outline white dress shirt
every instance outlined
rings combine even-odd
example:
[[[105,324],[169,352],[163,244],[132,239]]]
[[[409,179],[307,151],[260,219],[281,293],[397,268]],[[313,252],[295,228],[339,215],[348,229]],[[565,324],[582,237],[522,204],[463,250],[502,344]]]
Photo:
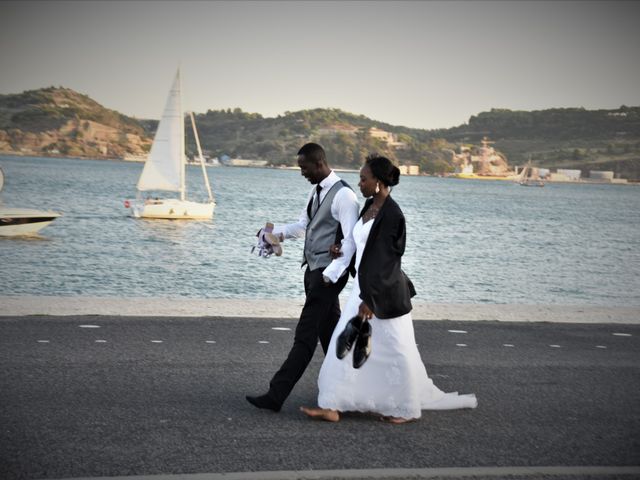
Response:
[[[331,213],[334,219],[340,223],[344,237],[342,241],[342,256],[336,259],[324,270],[323,275],[328,278],[334,283],[344,274],[348,267],[355,250],[355,242],[347,241],[347,237],[351,237],[354,225],[357,221],[359,213],[359,204],[355,192],[349,188],[341,188],[334,196],[331,206]],[[309,220],[307,213],[307,206],[316,193],[315,185],[311,190],[297,222],[274,226],[273,233],[277,235],[282,233],[285,238],[304,238]],[[321,190],[319,199],[321,203],[333,185],[341,179],[332,170],[329,175],[320,182]]]

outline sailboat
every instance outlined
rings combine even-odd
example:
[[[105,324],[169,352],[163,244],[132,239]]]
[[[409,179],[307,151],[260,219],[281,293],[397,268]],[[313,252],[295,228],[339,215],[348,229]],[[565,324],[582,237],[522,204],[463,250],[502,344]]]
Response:
[[[180,70],[178,69],[167,99],[164,111],[158,126],[149,155],[137,184],[138,191],[166,191],[179,192],[179,198],[164,198],[150,197],[142,201],[139,193],[137,202],[125,201],[125,207],[131,208],[134,217],[153,219],[190,219],[203,220],[212,219],[215,203],[208,178],[193,114],[189,113],[204,179],[208,194],[208,201],[202,203],[186,200],[185,172],[186,159],[185,150],[185,135],[184,114],[182,108]]]
[[[544,187],[544,183],[536,173],[534,176],[531,164],[531,159],[529,159],[528,163],[527,163],[518,177],[517,181],[519,185],[523,186],[527,186]]]

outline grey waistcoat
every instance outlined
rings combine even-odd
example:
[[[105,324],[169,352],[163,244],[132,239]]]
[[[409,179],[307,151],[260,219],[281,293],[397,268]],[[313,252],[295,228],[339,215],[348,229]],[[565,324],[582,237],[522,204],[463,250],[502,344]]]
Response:
[[[338,233],[340,226],[339,221],[334,218],[331,213],[331,206],[334,198],[338,191],[345,186],[349,188],[347,184],[343,180],[339,180],[331,187],[329,191],[323,199],[316,213],[311,217],[306,230],[302,266],[307,263],[311,271],[328,266],[332,260],[329,253],[329,247],[337,241],[343,238],[342,232]]]

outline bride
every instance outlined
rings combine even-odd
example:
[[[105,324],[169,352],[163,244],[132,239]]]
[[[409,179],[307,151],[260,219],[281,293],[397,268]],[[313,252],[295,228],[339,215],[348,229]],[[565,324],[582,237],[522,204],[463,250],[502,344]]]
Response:
[[[420,418],[422,410],[441,410],[477,407],[477,400],[474,394],[445,393],[438,389],[428,376],[416,345],[412,321],[410,297],[416,295],[413,285],[401,269],[401,257],[404,253],[406,237],[404,216],[399,206],[390,196],[391,187],[398,184],[400,172],[387,158],[370,154],[360,172],[359,187],[363,195],[368,198],[351,235],[347,235],[344,241],[355,242],[356,250],[355,262],[357,273],[350,296],[332,336],[328,351],[320,371],[318,382],[319,391],[318,408],[300,407],[310,417],[336,422],[340,417],[340,412],[351,411],[378,413],[385,421],[400,424]],[[347,324],[356,314],[359,318],[359,332],[368,331],[370,336],[359,339],[343,359],[339,359],[335,352],[345,355],[345,335],[340,335],[347,326],[353,331],[352,324]],[[329,266],[323,273],[326,281],[336,282],[345,271]],[[340,245],[333,245],[332,255],[340,255]],[[367,339],[371,342],[368,350]]]

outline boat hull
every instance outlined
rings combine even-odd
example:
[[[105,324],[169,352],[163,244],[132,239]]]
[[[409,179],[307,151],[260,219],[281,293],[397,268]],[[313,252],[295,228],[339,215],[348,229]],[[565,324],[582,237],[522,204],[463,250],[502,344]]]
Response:
[[[472,173],[459,173],[451,175],[452,178],[467,179],[480,180],[503,181],[511,181],[516,179],[516,177],[512,175],[503,176],[481,175],[476,174]]]
[[[132,212],[135,217],[149,219],[195,220],[207,220],[212,218],[215,206],[215,202],[201,203],[176,199],[155,199],[151,200],[146,200],[144,204],[132,206]]]
[[[519,182],[519,185],[527,187],[544,187],[544,183],[540,181],[533,181],[535,182],[527,181],[521,181],[523,182]]]
[[[17,208],[0,208],[0,237],[25,236],[34,235],[44,228],[61,215],[56,212]]]

